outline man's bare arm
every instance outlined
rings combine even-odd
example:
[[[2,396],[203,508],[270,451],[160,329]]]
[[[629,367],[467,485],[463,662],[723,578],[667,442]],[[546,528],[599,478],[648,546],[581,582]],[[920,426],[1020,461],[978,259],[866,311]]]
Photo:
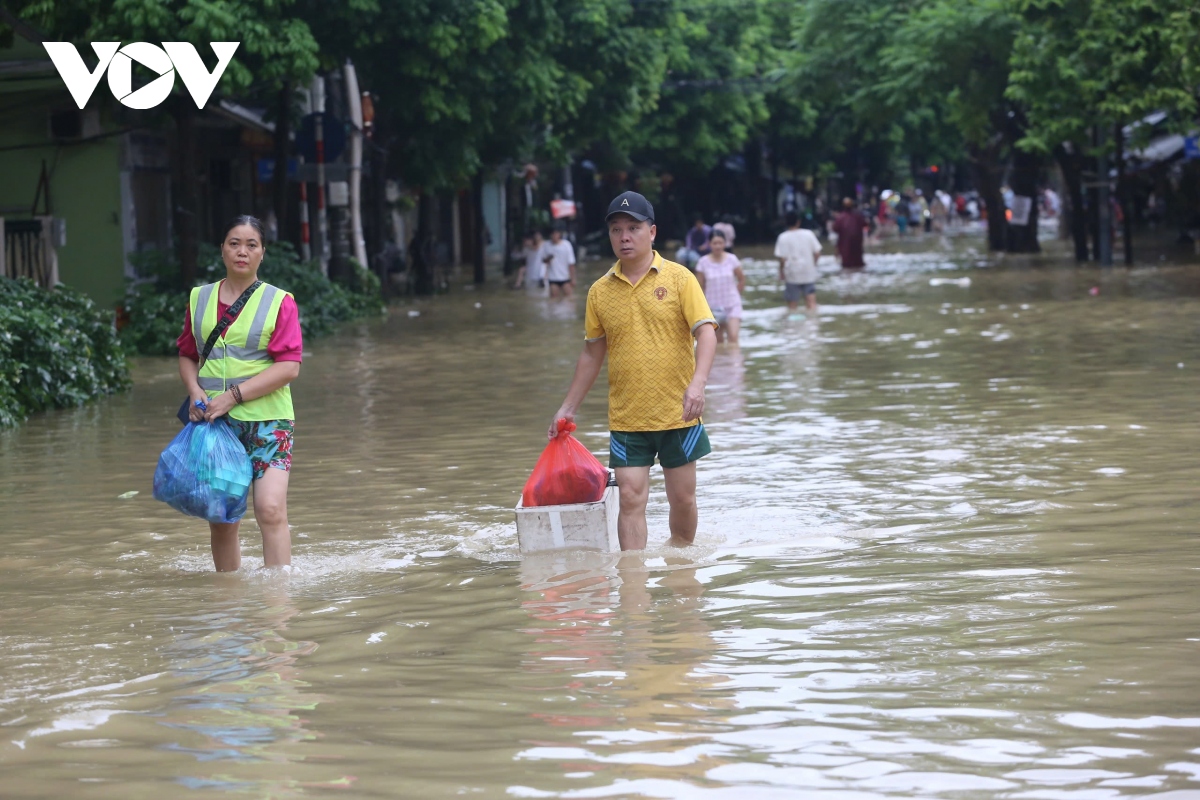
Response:
[[[686,390],[683,399],[683,420],[689,422],[700,417],[703,413],[705,402],[705,389],[716,351],[716,334],[712,324],[705,324],[696,330],[696,367],[693,379]]]
[[[559,419],[574,421],[575,414],[598,377],[607,352],[607,342],[605,337],[587,342],[578,360],[573,378],[565,400],[560,408],[555,414],[548,431],[548,438],[553,439],[557,436],[557,423]],[[711,356],[709,360],[711,366]]]

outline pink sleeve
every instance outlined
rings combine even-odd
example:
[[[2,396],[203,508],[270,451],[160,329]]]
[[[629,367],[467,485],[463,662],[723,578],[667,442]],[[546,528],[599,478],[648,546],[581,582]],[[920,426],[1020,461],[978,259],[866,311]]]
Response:
[[[303,349],[302,338],[297,305],[292,297],[288,296],[283,299],[277,318],[275,328],[270,338],[267,349],[270,357],[275,361],[290,361],[301,362]]]
[[[192,331],[191,314],[191,309],[189,304],[182,333],[176,342],[178,353],[181,357],[186,357],[194,361],[199,362],[199,354]]]

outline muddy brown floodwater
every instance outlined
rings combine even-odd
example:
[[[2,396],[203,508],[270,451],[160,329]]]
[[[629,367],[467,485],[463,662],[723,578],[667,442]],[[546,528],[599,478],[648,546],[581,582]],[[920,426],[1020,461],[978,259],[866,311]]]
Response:
[[[824,276],[817,319],[787,319],[769,261],[751,262],[742,349],[721,348],[710,381],[707,421],[715,452],[700,465],[701,526],[696,548],[666,550],[666,505],[657,471],[651,502],[651,549],[641,556],[518,556],[511,513],[581,346],[582,302],[556,303],[497,288],[419,302],[311,345],[295,393],[299,419],[290,504],[297,570],[291,577],[212,574],[205,527],[150,498],[156,455],[178,429],[172,415],[181,395],[172,359],[140,360],[133,392],[80,410],[39,416],[0,438],[0,788],[3,798],[435,797],[690,798],[1200,798],[1200,268],[1165,263],[1104,272],[1056,261],[995,263],[965,237],[873,253],[866,273]],[[595,391],[579,417],[581,440],[598,453],[606,447],[604,391]],[[257,530],[246,525],[247,566],[261,563]]]

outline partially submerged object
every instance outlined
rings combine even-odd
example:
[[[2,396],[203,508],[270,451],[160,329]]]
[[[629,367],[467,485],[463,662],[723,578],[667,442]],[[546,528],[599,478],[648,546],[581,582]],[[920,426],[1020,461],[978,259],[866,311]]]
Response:
[[[515,510],[518,537],[521,553],[563,549],[582,549],[617,553],[620,549],[617,530],[619,507],[619,493],[616,485],[609,485],[598,502],[575,504],[526,507],[520,502]]]

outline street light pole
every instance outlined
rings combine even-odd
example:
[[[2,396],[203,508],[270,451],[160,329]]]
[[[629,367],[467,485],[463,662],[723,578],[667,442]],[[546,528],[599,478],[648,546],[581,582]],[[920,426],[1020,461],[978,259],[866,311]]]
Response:
[[[1098,188],[1098,249],[1099,263],[1103,266],[1113,265],[1112,244],[1112,228],[1108,153],[1106,148],[1107,138],[1105,129],[1101,126],[1096,126]]]

